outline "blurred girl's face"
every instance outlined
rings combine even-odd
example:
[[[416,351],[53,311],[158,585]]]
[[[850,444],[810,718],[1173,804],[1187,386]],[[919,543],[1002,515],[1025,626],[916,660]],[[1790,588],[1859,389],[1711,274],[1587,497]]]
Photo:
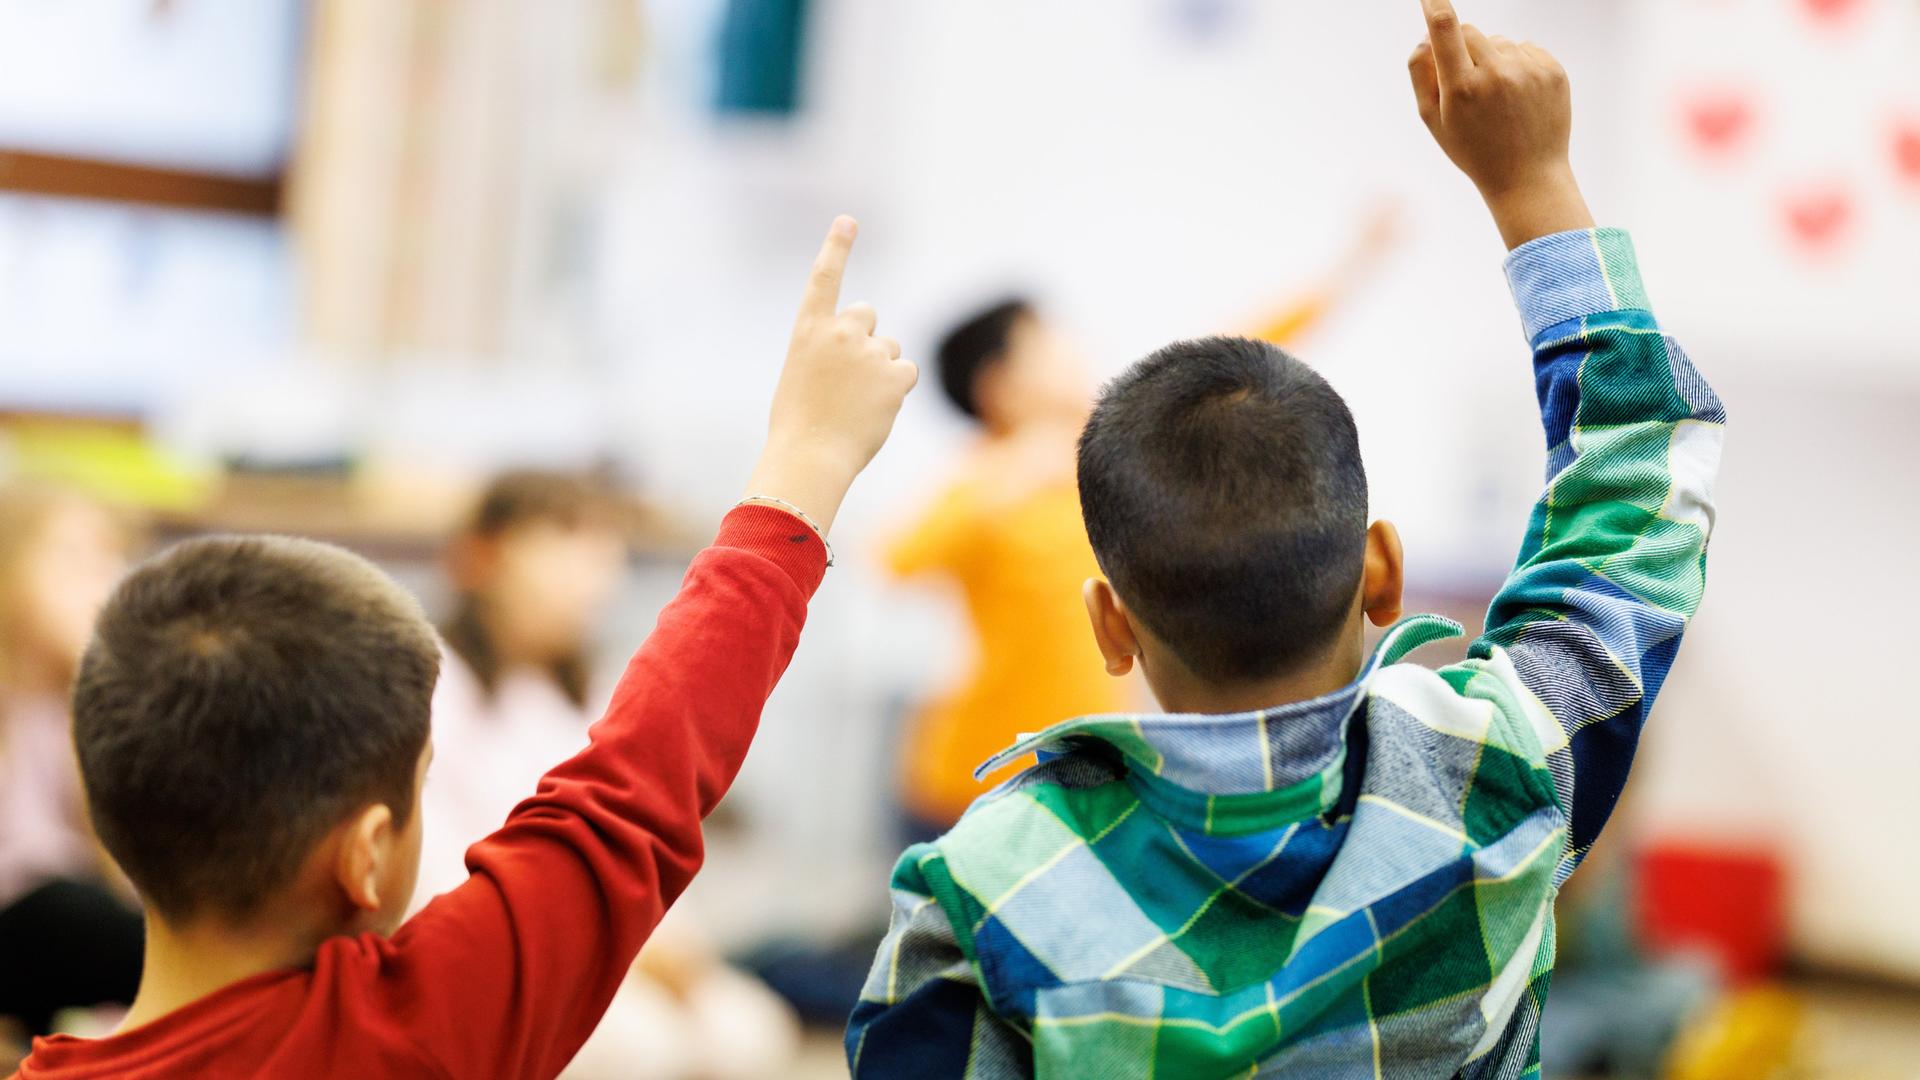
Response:
[[[983,418],[993,427],[1006,431],[1018,430],[1031,424],[1064,421],[1083,423],[1093,404],[1095,381],[1084,357],[1051,325],[1030,314],[1019,319],[1011,329],[1005,355],[979,376],[975,394]]]
[[[126,566],[126,552],[120,527],[106,512],[78,499],[60,504],[49,512],[17,565],[15,625],[12,629],[21,648],[44,661],[63,666],[76,664],[91,635],[94,620]]]
[[[551,522],[533,522],[512,527],[498,538],[492,580],[483,586],[495,634],[505,651],[520,661],[538,662],[557,658],[582,647],[614,597],[625,571],[625,545],[613,531],[591,527],[567,528]]]

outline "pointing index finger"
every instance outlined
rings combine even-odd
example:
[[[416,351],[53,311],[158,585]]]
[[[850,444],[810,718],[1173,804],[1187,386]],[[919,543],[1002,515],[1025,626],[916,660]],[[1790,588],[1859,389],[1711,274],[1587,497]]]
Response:
[[[813,264],[802,306],[803,313],[829,318],[837,312],[839,295],[845,267],[858,229],[857,221],[848,216],[842,215],[836,218]]]
[[[1440,81],[1444,85],[1458,79],[1475,66],[1468,49],[1462,23],[1450,0],[1421,0]]]

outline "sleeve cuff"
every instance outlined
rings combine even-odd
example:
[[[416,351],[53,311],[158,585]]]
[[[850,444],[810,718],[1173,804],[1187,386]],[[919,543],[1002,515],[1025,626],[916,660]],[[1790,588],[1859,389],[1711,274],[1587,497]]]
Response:
[[[1564,323],[1600,314],[1648,307],[1630,235],[1622,229],[1593,229],[1553,234],[1529,242],[1510,252],[1504,267],[1529,343],[1536,343],[1549,330]]]
[[[787,573],[809,600],[823,580],[827,566],[827,551],[824,543],[811,526],[793,514],[765,504],[736,506],[723,520],[713,546],[750,551],[774,563]]]

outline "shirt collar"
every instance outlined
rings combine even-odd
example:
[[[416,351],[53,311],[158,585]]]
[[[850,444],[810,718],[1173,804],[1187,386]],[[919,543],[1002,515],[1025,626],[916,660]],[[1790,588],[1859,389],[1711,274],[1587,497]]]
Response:
[[[1048,756],[1066,753],[1079,740],[1094,740],[1112,747],[1127,760],[1138,793],[1168,817],[1202,816],[1209,831],[1243,831],[1300,820],[1325,811],[1339,799],[1346,746],[1346,722],[1363,699],[1366,684],[1379,667],[1394,664],[1419,646],[1462,634],[1459,623],[1434,615],[1415,615],[1399,622],[1384,635],[1353,683],[1326,695],[1265,710],[1231,714],[1105,714],[1076,718],[1024,737],[983,764],[974,775],[981,778],[1032,752]]]

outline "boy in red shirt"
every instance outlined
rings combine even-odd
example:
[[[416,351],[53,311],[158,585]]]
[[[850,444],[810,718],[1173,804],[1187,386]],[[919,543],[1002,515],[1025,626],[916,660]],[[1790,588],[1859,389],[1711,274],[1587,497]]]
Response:
[[[43,1038],[20,1068],[22,1080],[161,1077],[328,1076],[554,1077],[589,1035],[651,930],[700,866],[702,820],[737,774],[767,696],[787,664],[829,557],[823,538],[850,483],[882,444],[917,373],[864,304],[838,311],[838,285],[856,226],[837,219],[813,269],[772,409],[768,441],[746,498],[727,517],[628,668],[587,750],[549,772],[498,832],[467,851],[470,879],[402,924],[417,872],[421,832],[418,798],[431,756],[427,709],[437,674],[438,643],[412,598],[368,563],[333,547],[285,538],[220,537],[179,544],[132,573],[102,612],[75,686],[75,737],[94,823],[105,845],[141,892],[149,913],[144,975],[123,1030],[104,1039]]]

